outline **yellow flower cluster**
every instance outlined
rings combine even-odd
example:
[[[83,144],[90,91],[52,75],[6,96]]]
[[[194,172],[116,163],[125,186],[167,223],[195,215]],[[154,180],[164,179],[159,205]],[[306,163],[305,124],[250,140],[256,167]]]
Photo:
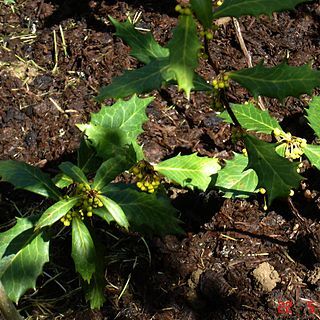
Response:
[[[297,137],[291,135],[291,133],[286,133],[281,130],[277,128],[273,130],[274,138],[275,136],[276,140],[280,143],[280,146],[283,146],[285,150],[284,154],[286,158],[294,160],[294,159],[298,159],[304,154],[304,150],[302,150],[306,147],[307,143],[306,139],[301,138]]]
[[[176,11],[180,13],[181,14],[187,15],[191,15],[192,13],[191,9],[188,7],[183,8],[182,6],[178,4],[177,6],[176,4],[175,11]]]
[[[136,165],[130,169],[130,171],[136,178],[136,184],[139,189],[146,192],[152,193],[159,187],[160,183],[160,178],[158,174],[154,170],[153,166],[147,162],[143,160]]]
[[[222,76],[218,76],[218,78],[213,80],[212,82],[213,88],[217,90],[227,88],[229,87],[229,78],[226,74]]]
[[[222,0],[218,0],[217,2],[216,0],[216,5],[219,6],[220,6],[224,3],[223,2]]]
[[[87,185],[80,183],[75,187],[74,195],[78,195],[81,197],[79,201],[73,209],[71,210],[63,217],[59,220],[66,226],[70,226],[72,219],[77,216],[83,220],[85,216],[88,217],[92,217],[94,208],[102,207],[104,205],[97,196],[101,193],[97,191],[92,189]]]

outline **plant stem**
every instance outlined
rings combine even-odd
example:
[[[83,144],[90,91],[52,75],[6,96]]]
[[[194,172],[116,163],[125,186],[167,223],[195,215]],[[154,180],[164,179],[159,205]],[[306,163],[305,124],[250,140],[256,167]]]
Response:
[[[0,312],[6,320],[21,320],[23,319],[19,314],[13,303],[10,301],[6,293],[1,281],[0,282]]]

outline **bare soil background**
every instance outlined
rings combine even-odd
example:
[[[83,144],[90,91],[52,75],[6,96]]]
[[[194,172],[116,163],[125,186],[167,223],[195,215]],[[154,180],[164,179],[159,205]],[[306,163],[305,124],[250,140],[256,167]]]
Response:
[[[147,239],[148,247],[140,236],[126,234],[103,225],[97,232],[106,246],[107,271],[106,303],[101,311],[90,311],[85,301],[69,255],[69,236],[66,232],[51,248],[51,263],[47,265],[36,292],[31,291],[22,298],[19,307],[28,319],[150,319],[160,320],[187,319],[191,320],[222,319],[320,319],[320,254],[319,199],[320,174],[305,163],[304,175],[310,179],[303,182],[290,203],[279,201],[266,211],[262,210],[262,199],[234,200],[224,199],[215,189],[206,193],[186,191],[169,186],[168,191],[180,213],[186,232],[184,236]],[[14,8],[0,3],[0,158],[21,160],[44,168],[54,174],[57,163],[72,158],[82,136],[74,124],[86,122],[100,106],[93,100],[100,87],[125,70],[139,66],[137,61],[129,56],[130,48],[114,35],[114,29],[108,20],[108,15],[120,20],[139,14],[138,27],[150,30],[162,45],[170,39],[177,20],[173,1],[78,1],[18,0]],[[180,153],[185,154],[195,153],[229,159],[234,151],[240,152],[244,145],[239,141],[234,141],[231,127],[217,118],[210,94],[193,93],[189,102],[174,86],[152,93],[156,99],[147,109],[149,119],[140,138],[149,161],[156,162]],[[240,19],[241,30],[254,64],[262,60],[272,67],[286,59],[291,66],[311,63],[314,68],[320,68],[320,6],[318,0],[298,6],[296,10],[258,19],[250,17]],[[220,72],[247,67],[247,61],[237,40],[232,20],[221,25],[210,45],[210,52],[216,68],[211,68],[205,60],[200,63],[198,72],[209,81]],[[14,217],[40,210],[48,204],[41,198],[22,191],[15,191],[4,182],[0,187],[0,232],[14,223]],[[266,106],[288,131],[307,138],[310,143],[314,138],[303,116],[308,97],[303,96],[301,100],[290,98],[281,103],[273,99],[265,99]],[[276,287],[268,292],[257,283],[252,271],[266,261],[278,273],[270,277],[276,280]],[[233,83],[228,94],[231,102],[243,102],[251,99],[246,90]],[[292,315],[281,314],[281,302],[292,301]],[[56,62],[53,37],[55,30],[57,36],[58,58]],[[130,281],[125,294],[118,298],[129,276]],[[312,315],[308,301],[312,301],[316,310]],[[63,43],[60,30],[62,28],[66,47]]]

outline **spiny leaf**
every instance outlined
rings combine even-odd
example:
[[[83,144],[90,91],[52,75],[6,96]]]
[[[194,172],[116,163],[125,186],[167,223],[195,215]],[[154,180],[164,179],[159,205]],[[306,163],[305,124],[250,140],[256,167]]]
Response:
[[[150,194],[138,191],[132,186],[117,184],[110,184],[105,191],[108,196],[120,205],[129,221],[131,228],[136,231],[151,234],[161,235],[170,234],[182,233],[183,231],[179,225],[180,222],[177,218],[177,211],[171,204],[170,200],[166,197],[158,196],[154,193]]]
[[[220,190],[224,192],[224,198],[245,198],[255,191],[258,183],[258,178],[254,170],[251,169],[245,170],[248,165],[248,159],[245,155],[235,153],[233,160],[226,160],[226,166],[218,172],[218,176],[215,185]]]
[[[64,162],[59,165],[59,169],[68,176],[73,179],[74,182],[81,183],[88,185],[89,183],[85,175],[81,169],[77,166],[70,162]]]
[[[139,32],[135,29],[134,25],[128,21],[121,23],[109,16],[109,18],[113,24],[116,28],[116,35],[122,38],[131,48],[131,55],[136,58],[143,63],[148,64],[151,60],[159,58],[164,58],[169,56],[169,50],[160,46],[154,39],[150,32],[143,34]]]
[[[16,188],[23,189],[39,194],[46,197],[50,197],[56,200],[60,198],[61,194],[48,175],[43,172],[38,168],[27,164],[26,163],[12,160],[2,160],[0,163],[0,176],[3,181],[11,182]]]
[[[320,169],[320,145],[313,145],[307,144],[307,146],[303,149],[304,151],[304,153],[309,160],[312,166],[315,166],[319,171]]]
[[[224,0],[222,5],[213,13],[213,18],[216,19],[222,17],[228,17],[230,16],[235,17],[239,17],[244,15],[248,15],[257,16],[264,14],[271,16],[272,12],[278,12],[286,10],[293,9],[297,4],[305,2],[312,1],[313,0]]]
[[[188,98],[191,90],[194,86],[193,82],[194,74],[194,70],[198,64],[198,54],[200,47],[200,43],[197,35],[196,24],[192,16],[193,15],[180,15],[178,25],[173,32],[173,38],[169,41],[168,46],[170,53],[170,69],[175,73],[176,79],[178,83],[179,88],[185,91]]]
[[[220,168],[217,158],[199,157],[195,154],[183,156],[179,155],[159,163],[155,166],[155,170],[169,178],[171,180],[179,184],[184,187],[188,187],[192,189],[195,187],[201,190],[205,191],[207,188],[211,180],[211,175],[217,173]]]
[[[319,96],[315,96],[309,104],[309,108],[307,109],[306,110],[307,114],[306,118],[307,118],[311,127],[314,131],[317,137],[320,138],[320,117],[319,119],[320,111],[320,98]]]
[[[106,209],[108,210],[110,214],[113,218],[118,224],[126,229],[128,229],[129,225],[126,215],[121,207],[118,203],[107,197],[103,196],[98,196],[101,201]]]
[[[41,216],[39,220],[36,225],[36,229],[39,229],[46,226],[50,226],[61,218],[66,214],[76,205],[80,198],[78,197],[73,197],[69,199],[65,199],[61,200],[48,208]]]
[[[250,131],[255,131],[258,133],[262,133],[271,134],[275,128],[282,130],[279,124],[274,118],[269,115],[268,111],[263,111],[255,107],[251,102],[247,104],[231,104],[231,108],[234,114],[242,127]],[[234,123],[226,110],[218,117],[220,117],[229,123]]]
[[[94,181],[92,187],[96,190],[100,191],[102,189],[109,183],[113,180],[120,174],[133,165],[128,161],[126,157],[122,156],[116,156],[118,157],[111,158],[104,162],[102,164],[98,170],[94,179]]]
[[[5,232],[0,233],[0,264],[3,268],[2,271],[1,280],[10,299],[17,303],[20,297],[29,289],[35,289],[36,285],[36,279],[42,272],[43,265],[49,261],[49,241],[45,239],[43,233],[34,233],[34,220],[29,218],[18,218],[15,226]]]
[[[168,58],[164,58],[155,60],[145,66],[141,68],[129,71],[125,71],[123,75],[113,79],[112,83],[109,85],[101,88],[99,94],[96,98],[97,101],[100,102],[107,98],[123,98],[129,96],[133,94],[138,94],[152,91],[152,90],[160,88],[163,82],[168,80],[166,75],[168,74],[169,62]]]
[[[257,173],[259,180],[259,187],[266,188],[268,199],[269,206],[275,198],[288,197],[291,189],[297,188],[302,178],[297,172],[297,163],[293,163],[277,154],[275,150],[275,144],[264,142],[251,135],[245,134],[244,139],[249,159],[248,168],[252,169]]]
[[[205,29],[208,29],[212,27],[213,14],[212,5],[212,1],[210,0],[192,0],[190,1],[192,10],[194,11],[197,18],[201,23]]]
[[[142,125],[149,119],[146,115],[146,107],[153,101],[153,97],[143,99],[139,98],[134,94],[131,99],[126,101],[120,100],[111,106],[103,106],[99,112],[91,114],[91,119],[90,123],[96,125],[101,126],[107,128],[118,128],[127,134],[128,141],[136,141],[138,135],[143,132]]]
[[[81,219],[77,217],[73,217],[72,222],[72,252],[71,254],[74,261],[76,270],[81,276],[84,281],[90,282],[92,276],[96,269],[95,258],[96,260],[96,253],[94,244],[89,231],[86,226]]]
[[[229,77],[231,78],[246,88],[256,97],[260,95],[264,96],[277,98],[281,100],[289,96],[298,97],[302,94],[311,94],[313,89],[318,86],[320,86],[320,71],[311,69],[309,65],[305,65],[298,67],[286,65],[288,63],[283,63],[275,67],[267,68],[260,64],[252,68],[244,69],[229,73]]]
[[[129,142],[127,134],[123,130],[116,128],[107,128],[100,126],[94,125],[90,124],[85,124],[77,125],[81,131],[83,131],[92,144],[95,149],[96,149],[98,156],[105,160],[115,156],[118,154],[122,154],[126,152],[124,148]]]

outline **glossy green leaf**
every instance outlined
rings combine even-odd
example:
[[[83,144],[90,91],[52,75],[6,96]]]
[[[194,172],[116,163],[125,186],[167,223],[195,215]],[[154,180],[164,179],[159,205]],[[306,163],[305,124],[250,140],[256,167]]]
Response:
[[[169,50],[160,46],[154,39],[150,32],[144,33],[144,34],[136,30],[133,24],[128,21],[121,23],[109,16],[109,18],[115,27],[116,29],[116,35],[122,38],[131,48],[130,56],[131,55],[136,58],[143,63],[148,64],[151,60],[159,58],[164,58],[169,56]]]
[[[100,158],[98,157],[96,152],[90,143],[89,140],[85,138],[81,140],[79,149],[77,151],[77,164],[80,169],[85,173],[91,173],[96,171],[101,163],[102,162]]]
[[[278,12],[286,10],[294,9],[295,6],[300,3],[311,1],[312,0],[224,0],[222,5],[213,13],[213,18],[216,19],[222,17],[230,17],[228,16],[236,17],[240,17],[245,15],[258,16],[264,14],[271,16],[273,12]]]
[[[194,72],[193,84],[194,86],[193,91],[212,91],[213,89],[212,85],[200,76],[199,74],[195,73]]]
[[[75,269],[81,276],[84,281],[90,282],[92,276],[96,269],[96,262],[95,264],[96,254],[95,247],[89,231],[86,226],[81,219],[77,217],[73,217],[72,222],[72,250],[71,254],[75,264]]]
[[[254,170],[257,174],[259,181],[258,186],[266,189],[269,206],[275,198],[288,197],[291,189],[297,188],[302,178],[297,172],[298,164],[290,161],[278,155],[275,150],[275,144],[265,142],[256,138],[256,137],[246,134],[244,138],[249,160],[248,167]]]
[[[149,92],[155,89],[159,89],[164,82],[169,80],[168,76],[169,68],[169,58],[164,58],[155,60],[141,68],[128,71],[125,71],[123,75],[120,76],[113,79],[112,83],[107,86],[101,88],[99,94],[96,98],[97,102],[101,102],[105,99],[110,98],[124,98],[133,94],[137,94]]]
[[[62,189],[69,186],[73,183],[73,180],[68,176],[62,173],[60,173],[56,175],[52,180],[56,187]]]
[[[305,156],[308,158],[312,166],[315,166],[319,171],[320,169],[320,145],[313,145],[307,144],[307,146],[303,149],[304,151]]]
[[[229,73],[229,77],[234,80],[247,89],[256,97],[260,95],[270,97],[277,98],[281,100],[289,96],[299,97],[302,94],[311,94],[313,89],[320,85],[320,71],[311,69],[309,65],[305,65],[298,67],[290,66],[285,63],[283,63],[275,67],[267,68],[260,64],[252,68],[243,69]]]
[[[96,125],[101,126],[107,128],[120,128],[124,132],[125,132],[128,138],[128,141],[136,141],[138,135],[143,132],[142,125],[149,119],[146,115],[146,107],[153,101],[153,97],[141,99],[134,94],[130,100],[125,101],[121,100],[117,101],[114,105],[110,106],[103,106],[99,112],[91,114],[91,119],[90,123]]]
[[[38,168],[27,164],[26,163],[12,160],[2,160],[0,163],[0,176],[2,180],[13,184],[16,188],[23,189],[30,191],[34,193],[39,194],[46,197],[50,197],[54,199],[59,199],[61,195],[59,190],[54,184],[48,175],[43,172]]]
[[[1,271],[2,274],[0,278],[10,299],[17,303],[20,297],[29,289],[35,289],[36,285],[36,279],[42,272],[43,265],[49,261],[49,242],[45,237],[43,233],[34,233],[34,221],[29,217],[27,218],[18,218],[15,226],[8,230],[0,234],[0,265],[2,266]]]
[[[112,181],[120,174],[131,167],[133,165],[129,162],[128,162],[127,158],[123,156],[116,156],[118,157],[111,158],[104,162],[102,164],[98,170],[94,179],[93,185],[92,186],[95,190],[99,191]]]
[[[128,229],[129,225],[126,215],[120,205],[111,199],[105,196],[101,195],[102,196],[98,196],[101,201],[106,209],[108,210],[110,214],[113,218],[120,226],[126,228],[124,229]]]
[[[213,15],[212,0],[191,0],[190,3],[191,3],[191,7],[195,14],[197,18],[201,23],[205,29],[210,29],[212,26]]]
[[[319,118],[320,112],[320,97],[315,95],[309,104],[309,108],[307,109],[306,110],[307,114],[306,118],[307,118],[311,127],[314,131],[317,137],[320,138],[320,116]]]
[[[233,160],[227,160],[225,167],[218,172],[218,176],[215,185],[220,191],[224,192],[224,198],[246,198],[255,191],[258,184],[258,178],[254,170],[251,169],[245,170],[248,165],[248,159],[245,155],[235,153]]]
[[[42,228],[46,226],[50,226],[61,218],[66,214],[76,205],[79,200],[79,197],[71,197],[73,198],[65,199],[61,200],[48,208],[41,216],[39,220],[36,225],[36,229],[38,229]]]
[[[269,115],[268,111],[263,111],[255,107],[251,102],[247,104],[231,104],[231,108],[234,114],[242,127],[250,131],[254,131],[258,133],[262,133],[271,134],[275,128],[282,130],[279,124],[274,118]],[[226,110],[218,117],[220,117],[229,123],[234,123]]]
[[[195,187],[201,190],[205,191],[207,188],[211,180],[211,175],[217,173],[220,168],[217,158],[200,157],[195,154],[183,156],[180,155],[161,162],[154,167],[156,171],[184,187],[188,187],[192,189]]]
[[[82,170],[77,166],[70,162],[63,162],[59,165],[59,169],[68,176],[73,179],[74,182],[81,183],[88,185],[89,184],[88,180]]]
[[[91,279],[90,283],[84,282],[83,286],[84,288],[86,301],[90,302],[91,309],[100,309],[105,301],[104,291],[106,283],[105,277],[105,273],[103,259],[104,256],[99,247],[97,248],[100,255],[96,255],[96,261],[95,259],[96,269]]]
[[[179,90],[181,89],[185,91],[187,97],[189,97],[191,89],[194,88],[193,80],[194,76],[194,71],[198,64],[198,53],[200,48],[200,44],[197,33],[196,24],[192,16],[193,15],[180,15],[178,25],[173,31],[173,36],[168,45],[170,52],[170,70],[174,72],[178,84]]]
[[[177,218],[177,211],[171,204],[170,199],[154,194],[156,193],[150,194],[136,190],[133,186],[118,184],[111,184],[105,192],[112,199],[120,205],[129,221],[131,229],[143,233],[160,235],[182,233],[183,231],[179,225],[180,222]]]
[[[90,124],[85,124],[77,125],[81,131],[83,131],[91,142],[94,148],[96,149],[98,156],[105,160],[125,152],[124,147],[126,145],[130,142],[127,135],[123,130],[115,128],[106,128],[102,126],[93,125],[89,123]]]
[[[111,223],[109,222],[115,221],[111,214],[110,215],[109,211],[104,207],[100,208],[94,208],[93,210],[93,214],[94,214],[106,221],[109,225]]]

